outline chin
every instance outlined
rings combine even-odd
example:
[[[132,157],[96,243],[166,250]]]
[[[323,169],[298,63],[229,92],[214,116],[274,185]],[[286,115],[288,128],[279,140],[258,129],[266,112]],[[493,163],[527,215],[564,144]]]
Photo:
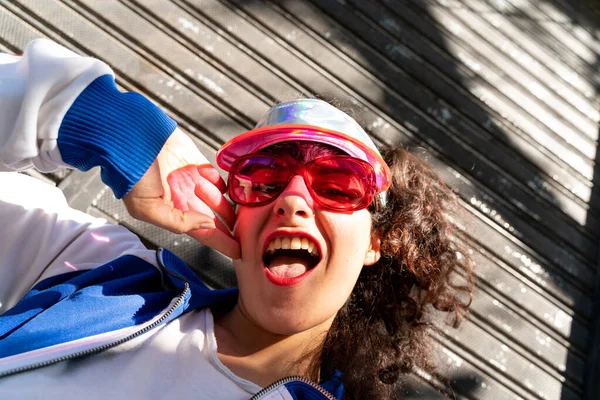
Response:
[[[260,317],[259,322],[263,328],[268,331],[279,335],[290,336],[309,331],[320,326],[324,328],[328,329],[334,316],[319,318],[312,313],[308,312],[300,312],[289,309],[277,309],[267,315],[263,312]],[[303,318],[303,315],[307,315],[307,318]]]

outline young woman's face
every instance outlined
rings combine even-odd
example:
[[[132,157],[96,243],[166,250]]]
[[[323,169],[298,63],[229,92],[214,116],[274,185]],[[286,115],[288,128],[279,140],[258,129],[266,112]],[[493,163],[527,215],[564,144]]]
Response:
[[[241,246],[241,259],[234,261],[240,292],[238,306],[251,321],[263,329],[276,334],[289,335],[321,326],[327,329],[338,311],[348,298],[364,265],[370,265],[379,259],[378,242],[371,239],[371,216],[367,209],[346,213],[337,213],[320,209],[314,202],[301,176],[294,176],[285,190],[271,203],[258,207],[238,206],[234,234]],[[291,248],[301,246],[310,248],[284,251],[287,241]]]

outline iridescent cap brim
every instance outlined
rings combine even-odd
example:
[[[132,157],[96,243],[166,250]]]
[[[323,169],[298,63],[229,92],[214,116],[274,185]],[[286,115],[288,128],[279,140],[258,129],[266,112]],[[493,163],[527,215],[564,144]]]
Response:
[[[338,148],[351,156],[368,162],[375,171],[378,193],[384,192],[391,184],[391,174],[389,168],[381,156],[373,141],[355,120],[340,110],[321,100],[315,99],[300,99],[277,104],[271,108],[257,124],[255,128],[231,139],[221,147],[217,154],[216,160],[220,168],[229,171],[234,161],[241,156],[253,153],[277,143],[289,141],[309,141],[327,144]]]

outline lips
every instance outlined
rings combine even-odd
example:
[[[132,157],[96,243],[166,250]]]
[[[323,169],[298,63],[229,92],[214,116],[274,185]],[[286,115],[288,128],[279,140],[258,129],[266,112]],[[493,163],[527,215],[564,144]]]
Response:
[[[297,233],[282,232],[272,234],[267,238],[264,252],[263,253],[263,260],[266,275],[272,283],[282,286],[289,286],[297,284],[307,276],[319,262],[321,258],[319,246],[317,241],[309,235],[302,233]]]

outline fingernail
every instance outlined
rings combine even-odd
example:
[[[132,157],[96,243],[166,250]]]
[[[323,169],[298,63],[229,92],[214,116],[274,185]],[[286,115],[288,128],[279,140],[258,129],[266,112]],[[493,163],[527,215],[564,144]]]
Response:
[[[201,225],[200,223],[199,229],[211,229],[216,228],[214,221],[209,221],[205,222],[204,221]]]

